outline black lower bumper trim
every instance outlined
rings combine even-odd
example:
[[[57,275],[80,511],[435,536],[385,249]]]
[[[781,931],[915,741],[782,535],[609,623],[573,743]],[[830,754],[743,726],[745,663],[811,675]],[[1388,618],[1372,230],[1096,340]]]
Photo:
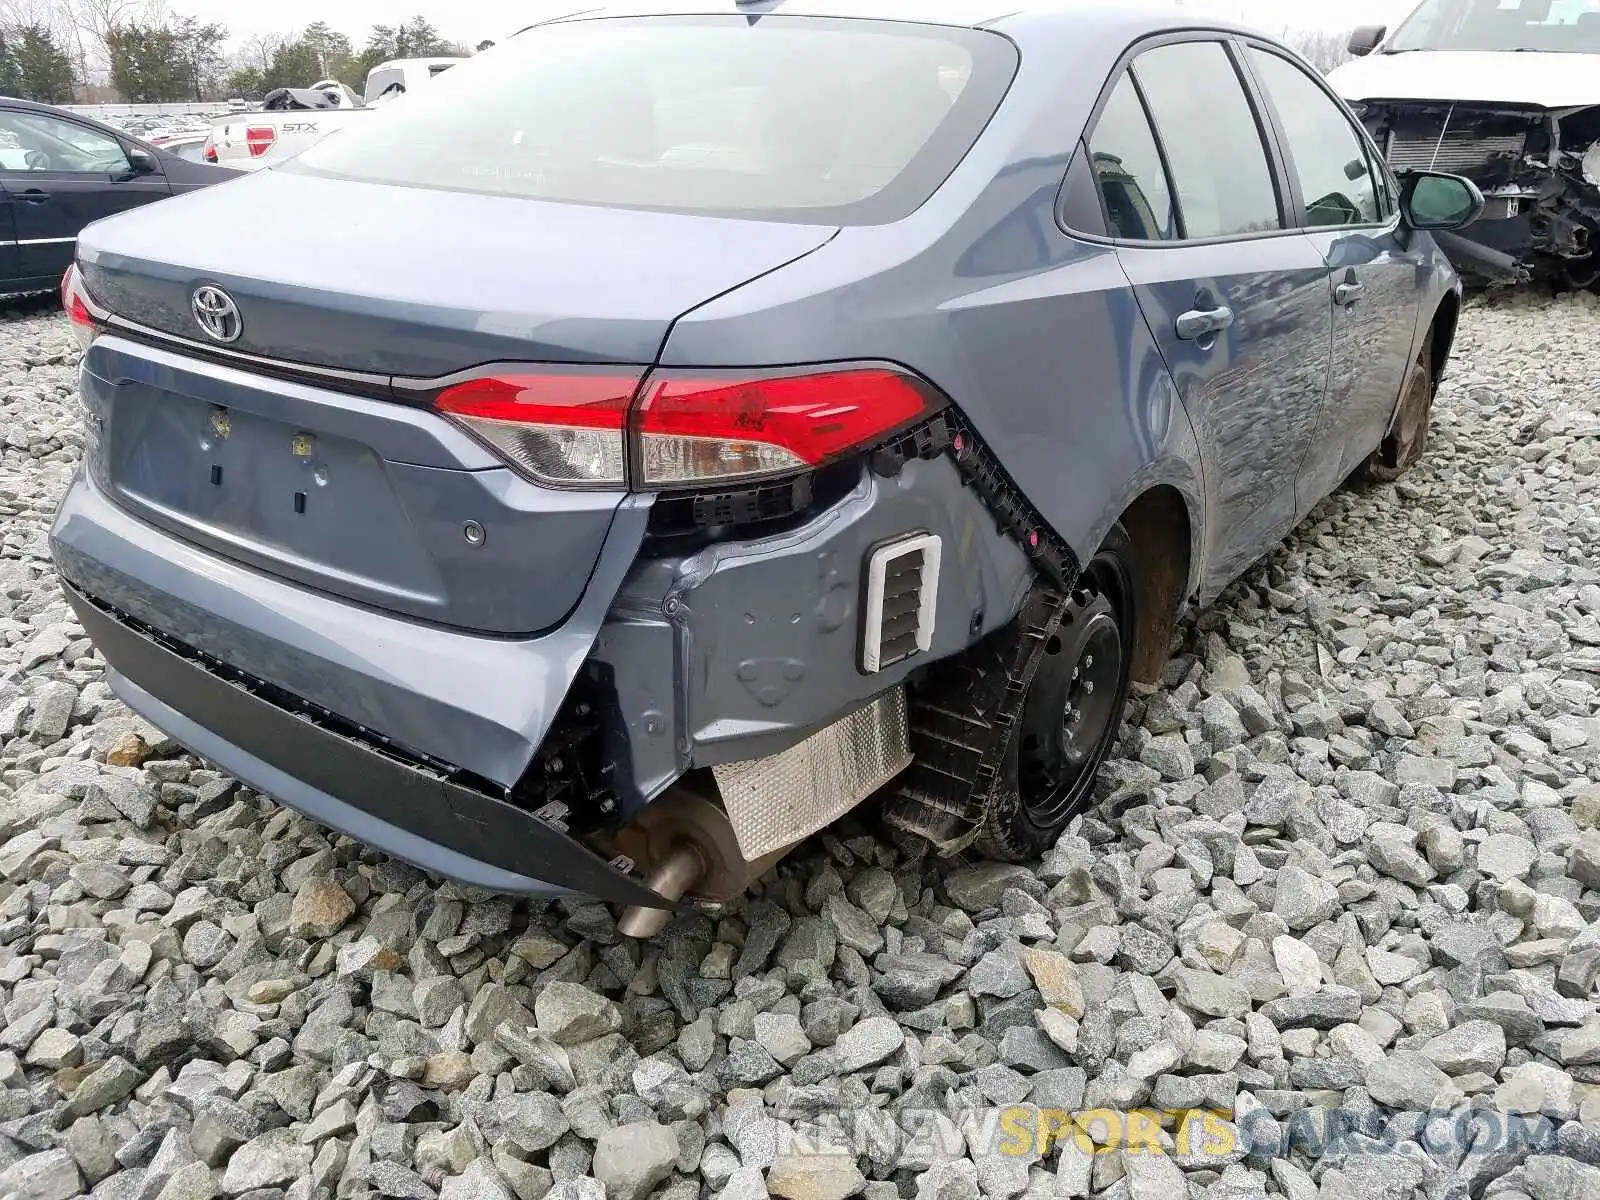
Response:
[[[193,726],[187,739],[177,727],[168,729],[175,739],[207,757],[245,782],[321,822],[429,870],[475,885],[492,880],[506,890],[531,894],[580,893],[618,904],[678,908],[565,833],[507,802],[414,767],[279,707],[131,626],[65,582],[62,588],[83,626],[115,673],[176,718],[169,724]],[[463,863],[487,865],[489,872],[463,869]],[[159,713],[144,713],[160,725]]]

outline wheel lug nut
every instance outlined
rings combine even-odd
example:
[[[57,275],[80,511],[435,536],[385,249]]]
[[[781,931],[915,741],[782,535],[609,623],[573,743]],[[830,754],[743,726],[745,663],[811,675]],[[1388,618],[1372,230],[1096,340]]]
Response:
[[[1084,685],[1085,694],[1093,694],[1095,687],[1093,681],[1087,681]]]
[[[1086,655],[1083,664],[1084,669],[1091,669],[1095,663],[1092,655]]]

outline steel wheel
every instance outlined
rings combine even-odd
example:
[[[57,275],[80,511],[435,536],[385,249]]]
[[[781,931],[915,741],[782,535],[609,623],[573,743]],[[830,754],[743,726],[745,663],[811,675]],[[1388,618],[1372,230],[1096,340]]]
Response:
[[[1115,608],[1107,596],[1081,592],[1074,597],[1061,635],[1051,641],[1024,707],[1020,732],[1018,783],[1022,810],[1037,825],[1053,826],[1070,814],[1101,761],[1120,716],[1116,706],[1124,655]]]
[[[1118,525],[1082,574],[1057,636],[1051,641],[1026,696],[1005,766],[1005,777],[992,802],[977,848],[995,858],[1022,861],[1042,855],[1091,798],[1096,774],[1116,739],[1127,698],[1137,616],[1133,546]]]

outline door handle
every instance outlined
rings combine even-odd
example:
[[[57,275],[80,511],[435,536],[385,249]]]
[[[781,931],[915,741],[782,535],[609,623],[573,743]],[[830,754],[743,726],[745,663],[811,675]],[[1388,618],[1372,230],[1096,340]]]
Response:
[[[42,205],[48,203],[51,198],[49,193],[36,188],[24,190],[20,194],[20,199],[24,202],[31,205]]]
[[[1184,341],[1200,341],[1228,329],[1233,324],[1234,314],[1230,307],[1222,306],[1204,310],[1192,310],[1179,316],[1175,324],[1177,336]]]
[[[1339,284],[1335,289],[1335,297],[1336,303],[1342,306],[1352,306],[1357,302],[1364,292],[1364,285],[1359,282],[1352,281]]]

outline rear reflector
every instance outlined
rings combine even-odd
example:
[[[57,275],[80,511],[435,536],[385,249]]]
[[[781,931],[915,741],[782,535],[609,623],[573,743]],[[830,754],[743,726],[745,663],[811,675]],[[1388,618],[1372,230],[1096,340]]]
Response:
[[[567,487],[624,487],[626,483],[626,423],[628,407],[642,375],[638,369],[617,372],[512,374],[476,379],[449,388],[436,399],[437,410],[452,415],[516,467],[538,482]]]
[[[937,404],[919,380],[883,366],[776,373],[656,371],[641,383],[637,367],[583,371],[579,367],[497,374],[448,387],[436,400],[436,408],[464,424],[514,466],[537,481],[558,486],[625,487],[631,481],[636,489],[694,488],[806,471],[878,442],[927,414]]]
[[[87,350],[97,333],[97,326],[88,305],[87,297],[78,268],[75,263],[68,267],[61,284],[62,307],[68,316],[74,334],[81,346]]]
[[[277,137],[276,128],[269,126],[247,127],[245,138],[247,148],[251,157],[260,157],[266,154],[274,145]]]

